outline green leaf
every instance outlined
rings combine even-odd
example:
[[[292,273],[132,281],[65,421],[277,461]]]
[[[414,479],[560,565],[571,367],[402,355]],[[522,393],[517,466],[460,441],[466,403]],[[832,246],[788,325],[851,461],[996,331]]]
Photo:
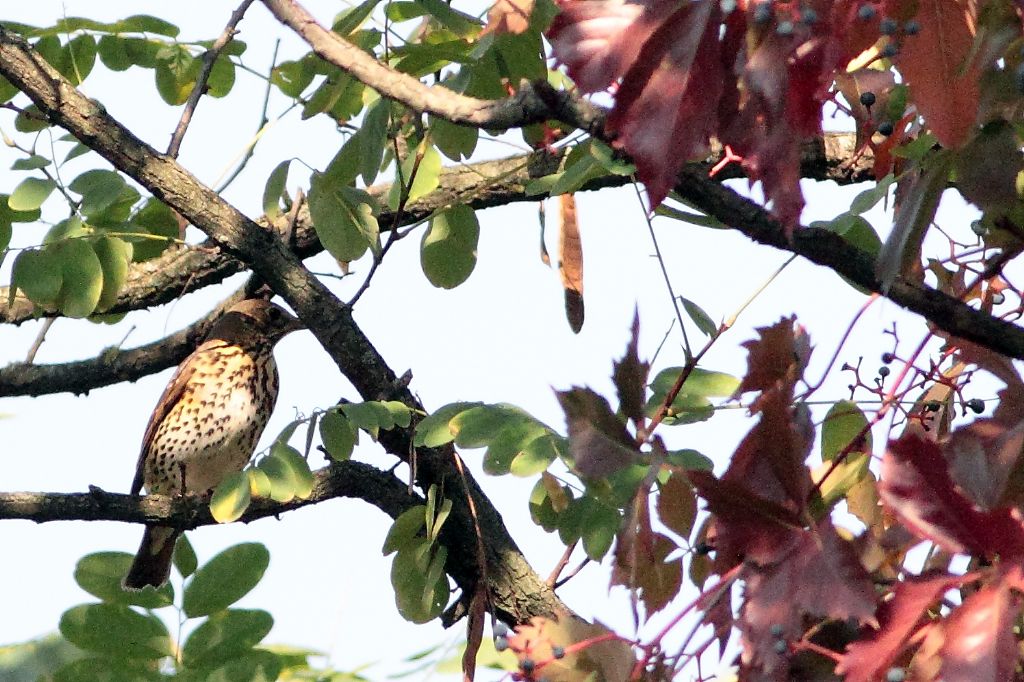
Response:
[[[214,613],[189,635],[182,649],[182,663],[189,668],[194,668],[215,666],[240,656],[258,644],[272,629],[274,620],[270,613],[260,610],[230,609]]]
[[[369,106],[365,115],[358,135],[359,143],[360,173],[367,186],[373,183],[379,173],[383,158],[384,150],[388,140],[388,130],[391,111],[391,105],[389,101],[380,97],[376,102]]]
[[[412,412],[408,405],[400,401],[380,401],[379,403],[384,410],[388,413],[391,421],[391,426],[387,428],[399,427],[404,429],[411,425],[412,417]]]
[[[109,69],[116,72],[124,71],[134,64],[127,50],[125,40],[119,36],[115,35],[103,35],[100,39],[98,45],[98,52],[101,62]]]
[[[24,133],[28,133],[40,131],[50,127],[51,123],[34,103],[22,109],[15,118],[15,130]]]
[[[830,461],[848,447],[852,447],[849,453],[860,452],[870,453],[872,449],[871,432],[869,428],[869,421],[857,404],[851,401],[845,400],[838,402],[831,407],[825,417],[821,427],[821,455],[822,461]]]
[[[214,557],[196,572],[185,587],[183,598],[183,610],[190,619],[223,610],[243,597],[259,583],[269,563],[269,553],[264,545],[257,543],[243,543],[228,548]]]
[[[160,619],[152,615],[144,616],[121,604],[101,603],[76,606],[64,612],[60,620],[59,628],[62,635],[73,644],[83,649],[119,659],[159,659],[172,654],[173,650],[168,632]]]
[[[395,591],[396,605],[401,615],[411,622],[420,624],[428,622],[440,614],[447,602],[450,591],[446,577],[443,572],[443,565],[447,550],[443,546],[432,545],[424,538],[416,547],[399,551],[392,563],[391,578]]]
[[[599,140],[591,139],[590,153],[607,171],[620,176],[629,176],[635,173],[636,169],[635,165],[618,158],[612,148]]]
[[[271,74],[271,82],[284,94],[294,99],[300,97],[302,93],[309,85],[315,75],[307,60],[283,62],[274,68]]]
[[[251,495],[256,497],[267,498],[272,498],[273,490],[273,486],[267,474],[261,469],[255,467],[251,467],[245,470],[249,481]]]
[[[582,527],[581,535],[584,549],[588,557],[595,561],[600,561],[609,550],[619,529],[621,522],[618,510],[609,507],[596,501],[591,501],[591,498],[581,498],[587,503],[586,520]]]
[[[172,560],[175,567],[183,578],[187,578],[195,572],[198,566],[198,560],[193,547],[185,534],[181,534],[177,539],[173,553]]]
[[[441,0],[414,0],[445,27],[451,29],[457,36],[466,38],[475,36],[479,33],[481,26],[477,19],[454,9]]]
[[[452,441],[455,435],[449,425],[453,417],[470,408],[482,406],[479,402],[458,402],[443,406],[423,419],[416,425],[414,441],[414,445],[422,447],[438,447]]]
[[[386,556],[396,551],[409,547],[411,543],[420,541],[420,531],[425,528],[425,507],[421,505],[416,505],[404,511],[396,518],[387,535],[382,548],[382,553]]]
[[[4,77],[0,76],[0,103],[5,103],[17,95],[20,91]]]
[[[26,211],[16,210],[9,207],[9,195],[0,193],[0,222],[6,222],[10,223],[21,222],[35,222],[40,218],[41,212],[38,208]]]
[[[287,463],[278,457],[268,456],[260,461],[257,467],[268,479],[270,488],[270,497],[273,501],[284,503],[289,502],[296,497],[295,491],[297,484],[293,471]]]
[[[280,206],[281,200],[285,193],[288,174],[291,158],[281,162],[273,169],[266,182],[262,198],[263,210],[268,219],[273,220],[282,214]]]
[[[689,395],[705,397],[727,397],[734,394],[740,383],[739,379],[728,374],[720,372],[694,368],[689,375],[683,385],[681,392]],[[653,400],[661,401],[678,378],[684,368],[678,367],[671,367],[659,372],[651,384],[651,389],[655,394]]]
[[[10,220],[0,212],[0,261],[4,256],[13,235],[12,225]]]
[[[430,222],[429,228],[424,234],[421,245],[421,263],[424,273],[433,286],[446,289],[454,288],[465,281],[474,270],[477,258],[477,247],[480,228],[475,212],[466,205],[456,205],[434,217]]]
[[[360,165],[359,150],[361,143],[359,139],[361,132],[348,138],[326,167],[323,174],[328,177],[333,186],[344,186],[351,185],[359,174]]]
[[[682,449],[668,452],[667,458],[668,462],[676,466],[688,469],[710,471],[713,469],[713,463],[711,459],[696,450],[690,449]]]
[[[486,446],[506,426],[515,425],[527,419],[533,419],[529,415],[517,407],[509,405],[482,405],[462,411],[450,419],[449,428],[455,436],[455,442],[457,446],[470,449]]]
[[[205,668],[199,670],[196,677],[204,682],[234,682],[238,681],[269,682],[280,679],[282,671],[282,664],[277,655],[263,648],[258,648],[247,652],[240,656],[231,659],[213,669]]]
[[[688,315],[702,333],[713,338],[718,332],[718,326],[704,310],[698,305],[689,299],[684,297],[679,297]]]
[[[82,196],[80,209],[87,216],[101,212],[117,201],[126,187],[126,183],[119,173],[113,171],[97,169],[84,172],[73,180],[69,186],[70,190]]]
[[[147,233],[158,238],[140,238],[133,241],[133,258],[137,263],[154,258],[164,251],[179,236],[180,228],[174,213],[168,206],[155,198],[151,198],[143,206],[131,219],[130,225],[140,232]]]
[[[16,211],[33,211],[39,209],[56,187],[56,183],[48,178],[38,178],[30,177],[23,180],[12,192],[7,200],[7,204],[10,209]]]
[[[504,426],[489,442],[483,460],[483,471],[490,475],[503,475],[510,472],[512,462],[523,451],[525,447],[535,439],[547,434],[548,430],[544,425],[532,420],[524,420]]]
[[[170,46],[158,53],[155,74],[156,87],[162,99],[168,104],[173,106],[184,104],[196,83],[201,67],[201,60],[192,57],[184,47]]]
[[[332,23],[332,30],[342,36],[348,36],[360,28],[380,2],[380,0],[365,0],[357,6],[347,8],[339,12]]]
[[[102,270],[102,285],[100,297],[96,307],[100,311],[106,310],[116,303],[120,292],[126,282],[130,263],[132,258],[132,246],[122,239],[103,235],[98,238],[93,245]]]
[[[665,217],[697,226],[715,229],[730,229],[730,227],[712,216],[682,210],[663,203],[655,209],[655,215]]]
[[[143,660],[117,660],[106,657],[86,657],[72,661],[62,666],[53,673],[52,682],[81,682],[85,680],[92,682],[164,682],[165,678],[156,671],[150,662]],[[51,678],[46,676],[38,678],[51,682]]]
[[[319,422],[319,429],[322,442],[329,455],[336,461],[345,461],[350,459],[358,440],[358,431],[339,409],[331,409],[324,413]]]
[[[232,472],[223,479],[217,486],[210,500],[210,511],[214,519],[220,523],[230,523],[240,518],[249,506],[251,498],[251,493],[248,475],[244,472]]]
[[[153,33],[172,38],[177,37],[180,31],[177,26],[167,21],[160,18],[148,15],[138,14],[140,15],[133,15],[117,22],[114,26],[114,31],[119,32],[134,32]]]
[[[887,196],[890,187],[895,180],[894,174],[890,173],[872,187],[859,193],[850,203],[849,213],[859,215],[873,208],[880,201]]]
[[[54,251],[61,261],[62,281],[58,305],[65,316],[75,318],[86,318],[96,310],[103,288],[103,272],[101,263],[91,244],[83,239],[72,239],[55,244]]]
[[[416,152],[410,152],[401,165],[401,173],[397,174],[387,197],[387,205],[393,210],[397,210],[404,191],[405,205],[409,205],[418,199],[428,194],[438,187],[442,163],[441,156],[433,146],[424,141],[417,148]]]
[[[281,459],[290,470],[294,481],[293,492],[300,499],[309,499],[315,484],[315,479],[305,458],[295,449],[283,443],[277,442],[272,447],[270,456]]]
[[[159,64],[158,54],[165,46],[164,41],[141,38],[126,38],[123,42],[123,47],[131,62],[134,64],[144,68],[154,68]]]
[[[33,154],[28,157],[15,160],[10,168],[13,170],[23,170],[27,171],[40,169],[50,165],[51,161],[46,157],[35,154]]]
[[[63,271],[60,258],[55,255],[51,249],[23,250],[14,261],[12,275],[12,283],[19,289],[35,304],[44,307],[55,306],[59,298],[63,277]]]
[[[312,179],[309,200],[310,213],[319,239],[326,249],[340,262],[351,262],[362,256],[368,247],[379,248],[379,228],[371,206],[372,199],[363,191],[333,183],[324,174],[314,173]]]
[[[218,98],[225,97],[231,90],[235,82],[236,75],[234,63],[225,55],[221,54],[215,61],[211,70],[207,83],[208,93],[211,97]]]
[[[98,552],[84,556],[77,562],[74,574],[75,582],[88,593],[106,602],[140,606],[149,609],[161,608],[172,604],[174,595],[172,587],[168,583],[157,589],[148,589],[141,591],[128,591],[123,589],[121,584],[133,560],[133,555],[122,552]]]
[[[444,119],[430,116],[429,123],[431,138],[439,151],[448,158],[457,162],[463,159],[468,159],[473,153],[476,147],[479,134],[479,130],[476,128],[452,123]]]
[[[519,477],[530,477],[545,471],[556,458],[566,459],[567,445],[565,438],[549,432],[548,434],[532,440],[528,442],[513,460],[510,466],[510,474]]]
[[[94,66],[97,50],[96,38],[89,34],[80,34],[74,38],[65,46],[68,56],[66,61],[68,65],[66,76],[73,85],[77,85],[90,74]]]

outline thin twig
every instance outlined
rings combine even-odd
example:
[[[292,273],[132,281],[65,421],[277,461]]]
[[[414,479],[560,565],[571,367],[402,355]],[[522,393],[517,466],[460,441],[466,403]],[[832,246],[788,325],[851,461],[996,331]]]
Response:
[[[173,158],[177,158],[182,141],[200,99],[207,89],[207,83],[215,62],[220,53],[233,38],[236,33],[236,27],[254,0],[244,0],[232,14],[224,29],[212,45],[202,56],[203,63],[194,86],[186,102],[179,121],[167,149],[167,155]]]
[[[578,540],[569,544],[566,548],[558,562],[545,582],[548,586],[553,588],[557,582],[559,577],[567,564],[573,552],[578,544]]]
[[[37,353],[44,341],[49,330],[57,318],[46,318],[35,340],[29,350],[26,357],[25,364],[30,365],[34,363],[34,359]]]

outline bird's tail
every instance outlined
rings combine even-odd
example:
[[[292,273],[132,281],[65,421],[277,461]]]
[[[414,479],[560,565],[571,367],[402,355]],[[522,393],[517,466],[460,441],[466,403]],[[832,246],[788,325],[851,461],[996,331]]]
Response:
[[[139,549],[122,585],[127,590],[135,591],[142,590],[147,584],[158,588],[168,580],[175,543],[181,532],[173,528],[161,526],[147,526]]]

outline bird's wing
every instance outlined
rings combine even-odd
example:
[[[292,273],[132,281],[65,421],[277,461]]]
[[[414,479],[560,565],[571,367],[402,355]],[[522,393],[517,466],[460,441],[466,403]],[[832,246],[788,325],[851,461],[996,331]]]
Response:
[[[211,339],[202,344],[187,358],[181,363],[162,394],[155,408],[147,426],[143,439],[137,464],[136,473],[131,488],[130,494],[135,495],[139,494],[143,486],[146,455],[159,426],[182,395],[195,370],[195,362],[197,357],[208,350],[227,345],[225,341],[218,339]]]

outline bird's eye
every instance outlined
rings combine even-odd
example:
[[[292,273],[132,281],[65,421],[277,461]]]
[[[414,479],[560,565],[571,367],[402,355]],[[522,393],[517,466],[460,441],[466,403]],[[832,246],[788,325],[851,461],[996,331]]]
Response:
[[[281,318],[281,313],[280,309],[276,308],[270,308],[268,314],[272,322],[278,322]]]

